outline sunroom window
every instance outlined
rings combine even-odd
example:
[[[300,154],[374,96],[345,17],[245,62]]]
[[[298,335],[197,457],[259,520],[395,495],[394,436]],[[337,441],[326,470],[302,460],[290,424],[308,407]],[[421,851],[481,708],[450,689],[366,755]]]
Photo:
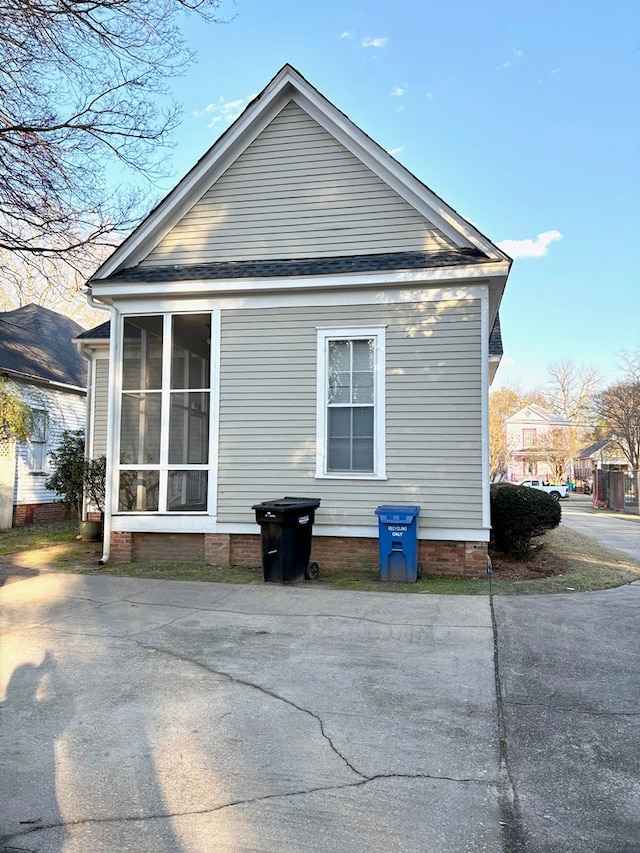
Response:
[[[211,317],[208,313],[124,318],[122,370],[122,396],[120,432],[119,512],[203,512],[207,510],[210,400],[210,357]]]

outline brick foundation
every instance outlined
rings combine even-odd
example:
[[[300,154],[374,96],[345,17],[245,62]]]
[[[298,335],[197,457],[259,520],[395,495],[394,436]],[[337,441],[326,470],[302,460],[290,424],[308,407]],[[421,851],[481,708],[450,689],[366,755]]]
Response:
[[[225,568],[236,566],[245,567],[259,567],[261,563],[261,542],[259,534],[173,534],[112,532],[110,560],[114,562],[148,561],[153,562],[193,562]],[[473,578],[485,578],[487,566],[487,542],[461,542],[430,540],[418,540],[418,558],[426,575]],[[316,536],[312,540],[311,560],[328,569],[337,569],[357,567],[377,571],[379,566],[378,539]]]
[[[52,503],[30,504],[22,504],[13,507],[13,526],[16,527],[36,523],[61,521],[70,519],[72,517],[70,508],[59,502]]]
[[[112,532],[110,542],[110,559],[114,562],[131,562],[132,556],[132,542],[134,534],[127,532]]]
[[[171,562],[178,561],[200,563],[205,563],[204,534],[181,534],[135,533],[133,537],[131,552],[131,561],[136,562]]]

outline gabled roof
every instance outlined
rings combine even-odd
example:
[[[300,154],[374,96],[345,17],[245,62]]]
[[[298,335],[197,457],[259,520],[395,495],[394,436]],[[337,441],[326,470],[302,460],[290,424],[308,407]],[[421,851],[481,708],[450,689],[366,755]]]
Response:
[[[6,372],[21,379],[49,383],[56,383],[86,389],[87,377],[86,363],[71,341],[83,331],[81,326],[66,316],[38,305],[30,304],[11,311],[0,313],[0,372]]]
[[[507,419],[507,422],[525,422],[530,421],[534,423],[544,422],[550,426],[555,425],[571,425],[570,421],[562,415],[553,412],[535,404],[531,404],[526,406],[521,410]]]
[[[163,282],[199,278],[228,278],[262,276],[331,274],[345,259],[308,258],[302,272],[281,265],[275,273],[261,261],[201,264],[194,267],[146,266],[144,274],[134,269],[203,196],[280,112],[288,104],[293,102],[416,211],[430,221],[451,241],[453,248],[426,264],[442,266],[497,263],[503,266],[502,275],[506,275],[511,259],[355,125],[290,65],[285,65],[235,122],[216,142],[192,169],[97,271],[91,284],[118,277],[149,282],[153,276],[160,276]],[[422,253],[397,252],[386,256],[387,266],[380,267],[375,255],[359,255],[360,270],[402,270],[407,268],[407,256]],[[319,263],[330,261],[329,265],[318,269]]]
[[[580,450],[577,455],[577,459],[587,459],[593,457],[599,457],[601,451],[605,450],[608,446],[613,444],[612,440],[608,438],[604,438],[599,440],[588,446]]]

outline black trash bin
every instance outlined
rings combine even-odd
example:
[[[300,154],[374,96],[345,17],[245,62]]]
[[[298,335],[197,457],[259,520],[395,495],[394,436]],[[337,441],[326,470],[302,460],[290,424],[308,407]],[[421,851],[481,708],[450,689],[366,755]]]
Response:
[[[309,562],[312,540],[312,527],[315,517],[315,510],[320,506],[320,499],[293,497],[286,497],[262,502],[252,506],[261,529],[261,540],[263,581],[268,582],[291,583],[305,579],[315,579],[318,575],[318,564]]]

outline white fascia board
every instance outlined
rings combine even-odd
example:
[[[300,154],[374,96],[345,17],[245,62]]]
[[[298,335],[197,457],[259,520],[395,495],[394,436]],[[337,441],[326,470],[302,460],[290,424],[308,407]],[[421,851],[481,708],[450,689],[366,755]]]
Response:
[[[414,287],[398,288],[391,290],[357,289],[341,292],[338,299],[335,291],[329,290],[311,292],[292,291],[278,295],[277,302],[269,292],[260,292],[243,296],[194,296],[182,294],[159,297],[151,301],[144,297],[118,300],[118,309],[124,314],[138,314],[143,315],[153,313],[206,312],[216,309],[226,310],[284,308],[304,308],[330,306],[367,305],[393,305],[398,304],[461,301],[485,298],[488,288],[486,280],[473,283],[429,288]]]
[[[254,294],[259,292],[280,293],[304,290],[310,291],[344,289],[393,287],[411,284],[496,278],[507,278],[508,264],[502,260],[491,263],[429,269],[409,270],[394,272],[385,271],[359,274],[293,277],[226,279],[198,279],[158,282],[92,281],[93,298],[102,301],[109,301],[121,298],[136,297],[144,299],[173,296],[180,297],[205,295]]]
[[[43,378],[36,375],[16,371],[6,367],[0,367],[0,373],[26,385],[39,385],[53,390],[80,395],[86,395],[87,389],[81,386],[77,386]]]
[[[151,301],[147,299],[124,299],[118,302],[118,309],[124,314],[155,314],[211,311],[215,309],[228,310],[283,308],[301,308],[348,305],[400,305],[412,302],[460,302],[471,299],[482,299],[487,290],[487,283],[481,281],[476,283],[450,287],[422,288],[418,287],[398,288],[392,292],[385,290],[374,291],[361,289],[346,291],[327,290],[311,294],[299,290],[278,295],[277,302],[271,293],[258,293],[245,296],[232,296],[217,298],[209,296],[179,298],[174,296],[159,297]]]

